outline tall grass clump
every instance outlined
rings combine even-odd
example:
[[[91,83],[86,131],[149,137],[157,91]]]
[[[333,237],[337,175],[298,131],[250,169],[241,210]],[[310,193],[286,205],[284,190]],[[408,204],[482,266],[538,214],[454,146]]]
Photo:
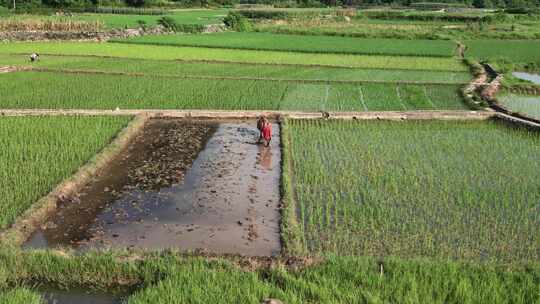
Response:
[[[539,260],[540,214],[540,193],[537,182],[540,178],[540,135],[536,132],[510,128],[498,122],[372,122],[301,121],[290,121],[294,180],[298,218],[303,234],[303,244],[309,252],[376,256],[424,257],[519,263]]]
[[[13,304],[41,304],[42,300],[41,296],[37,293],[30,290],[26,288],[11,288],[5,291],[0,290],[0,303]]]
[[[92,21],[81,21],[69,19],[30,19],[13,17],[0,20],[0,31],[56,31],[79,32],[95,32],[103,30],[104,26],[103,22],[98,20]]]
[[[0,229],[6,228],[24,211],[33,203],[53,189],[57,184],[71,175],[109,142],[120,129],[128,123],[129,118],[121,117],[1,117],[0,122],[0,144],[2,148],[0,152]]]

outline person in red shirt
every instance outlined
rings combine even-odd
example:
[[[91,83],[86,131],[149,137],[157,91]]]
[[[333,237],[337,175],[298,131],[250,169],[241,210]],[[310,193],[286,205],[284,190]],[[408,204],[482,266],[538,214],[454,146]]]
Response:
[[[257,124],[257,128],[260,132],[259,141],[258,139],[259,144],[263,139],[265,142],[265,146],[269,146],[271,140],[272,128],[271,124],[265,116],[262,116],[258,119]]]
[[[266,119],[262,130],[262,136],[264,140],[267,143],[265,144],[267,147],[271,144],[270,143],[272,136],[272,126],[270,122]]]

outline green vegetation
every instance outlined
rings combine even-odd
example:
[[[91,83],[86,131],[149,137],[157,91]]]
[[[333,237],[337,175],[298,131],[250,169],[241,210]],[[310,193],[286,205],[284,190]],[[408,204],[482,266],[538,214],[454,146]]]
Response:
[[[211,303],[217,300],[224,303],[260,303],[266,297],[275,297],[286,303],[405,303],[409,301],[420,303],[463,303],[468,301],[472,303],[535,303],[538,299],[538,281],[540,270],[539,265],[506,267],[445,261],[411,260],[402,260],[394,258],[344,257],[329,256],[319,264],[296,270],[287,269],[279,264],[272,269],[261,268],[252,272],[242,270],[233,263],[220,259],[207,260],[203,258],[187,257],[172,253],[138,255],[145,261],[126,259],[126,252],[90,253],[74,256],[46,251],[22,252],[3,249],[0,253],[0,283],[15,279],[22,285],[40,281],[67,287],[80,285],[95,289],[115,287],[119,280],[131,286],[139,283],[140,289],[127,299],[128,303]]]
[[[0,89],[3,93],[0,99],[0,108],[58,108],[109,109],[118,107],[125,109],[248,109],[328,111],[400,110],[423,109],[461,109],[465,108],[458,93],[458,87],[451,85],[428,85],[384,84],[365,83],[361,85],[345,84],[327,84],[284,81],[173,78],[167,77],[138,77],[114,75],[69,74],[45,72],[24,72],[0,75]],[[32,90],[27,90],[28,83],[32,83]]]
[[[256,8],[254,9],[241,9],[234,11],[247,18],[254,19],[276,19],[280,20],[285,19],[310,19],[320,17],[324,15],[336,15],[336,9],[330,8],[298,8],[294,9],[288,8]]]
[[[41,300],[40,296],[36,293],[28,289],[24,288],[14,288],[3,292],[0,288],[0,303],[4,304],[41,304]]]
[[[263,33],[251,33],[247,32],[237,33],[226,32],[221,33],[202,35],[179,35],[157,36],[143,36],[115,42],[177,46],[193,46],[202,47],[259,50],[290,51],[312,53],[331,53],[354,54],[419,56],[446,57],[452,57],[455,46],[454,42],[448,41],[377,39],[363,39],[344,37],[319,36],[286,35]]]
[[[289,52],[241,50],[234,51],[223,49],[188,47],[178,47],[143,45],[111,43],[102,44],[73,42],[56,43],[52,42],[41,42],[39,43],[20,43],[0,44],[0,54],[29,54],[33,52],[37,52],[43,55],[51,54],[64,55],[84,55],[117,57],[137,59],[176,60],[213,61],[252,63],[275,64],[314,65],[382,69],[395,69],[452,71],[469,71],[467,66],[453,58],[440,58],[393,56],[373,56],[326,54],[313,54]]]
[[[85,21],[79,20],[75,21],[67,19],[39,19],[15,17],[10,17],[6,18],[0,19],[0,31],[53,31],[76,32],[82,32],[87,31],[91,32],[100,31],[103,29],[103,24],[99,21]]]
[[[301,243],[306,252],[350,254],[354,255],[449,258],[484,261],[518,262],[539,261],[540,218],[537,210],[540,197],[536,181],[540,179],[540,137],[534,132],[513,129],[495,122],[357,122],[291,121],[285,131],[290,138],[295,196],[290,208],[297,208],[298,221],[301,232]]]
[[[461,22],[423,21],[383,20],[357,17],[347,22],[340,17],[326,19],[300,19],[271,22],[258,22],[254,24],[254,31],[288,34],[317,35],[343,36],[365,38],[423,39],[446,40],[496,39],[540,39],[540,21],[515,20],[499,23],[477,23]]]
[[[533,118],[540,119],[540,96],[527,96],[511,94],[501,96],[497,98],[504,106],[510,110]]]
[[[0,155],[0,228],[6,228],[19,215],[33,203],[49,192],[61,181],[72,175],[77,169],[107,144],[110,140],[123,126],[127,124],[128,118],[122,117],[4,117],[0,119],[0,144],[2,148]]]
[[[204,64],[192,62],[149,60],[113,58],[105,58],[70,56],[44,56],[40,62],[29,64],[27,56],[19,55],[0,55],[0,65],[12,65],[24,67],[43,68],[60,71],[64,70],[93,72],[126,73],[132,73],[143,74],[147,76],[175,76],[198,77],[230,77],[280,79],[341,81],[369,81],[392,82],[411,82],[460,84],[468,82],[471,78],[470,74],[465,72],[420,71],[406,70],[378,69],[336,68],[332,67],[277,65],[258,65],[227,63],[214,63]]]
[[[168,250],[156,251],[131,249],[76,252],[70,249],[23,250],[9,237],[0,240],[0,303],[39,303],[39,283],[60,287],[96,290],[131,290],[125,303],[261,303],[264,298],[276,298],[286,303],[540,303],[540,215],[539,211],[540,139],[538,132],[516,128],[497,121],[339,121],[331,120],[285,120],[281,128],[282,255],[270,258],[195,255]],[[6,26],[77,30],[87,25],[102,29],[163,26],[180,32],[201,31],[209,24],[222,23],[238,32],[192,35],[146,36],[111,43],[57,42],[0,43],[0,66],[15,66],[29,70],[0,73],[0,109],[176,109],[336,111],[468,110],[459,90],[478,71],[478,61],[487,61],[504,72],[518,69],[539,70],[540,20],[531,10],[525,14],[475,11],[450,3],[410,4],[419,9],[446,8],[453,12],[424,12],[409,10],[366,10],[326,8],[173,11],[166,8],[195,2],[159,3],[163,8],[152,9],[149,0],[125,0],[141,8],[115,8],[120,2],[104,3],[98,14],[89,12],[52,16],[18,15],[3,19]],[[0,229],[8,227],[21,214],[100,151],[131,118],[129,117],[1,117],[0,127]],[[532,96],[539,88],[509,77],[497,98],[511,110],[540,118],[540,102]],[[42,0],[60,7],[87,0]],[[467,45],[466,60],[460,57],[457,42]],[[41,55],[40,62],[28,62],[28,55],[34,51]],[[488,0],[474,0],[475,6],[490,6]]]
[[[71,17],[61,16],[46,16],[24,15],[20,15],[10,18],[15,18],[24,21],[31,20],[35,22],[41,21],[42,22],[82,22],[80,21],[104,24],[105,29],[122,28],[136,28],[141,26],[152,27],[158,25],[158,21],[163,17],[171,18],[176,24],[185,25],[198,25],[221,24],[223,18],[227,15],[227,10],[223,9],[217,10],[181,10],[163,15],[162,14],[150,15],[103,13],[87,13],[75,14]]]
[[[523,67],[534,70],[540,68],[540,52],[537,51],[540,49],[540,40],[514,40],[510,41],[492,40],[475,40],[473,41],[464,41],[468,48],[466,56],[480,61],[499,62],[503,64],[510,64],[516,67]]]

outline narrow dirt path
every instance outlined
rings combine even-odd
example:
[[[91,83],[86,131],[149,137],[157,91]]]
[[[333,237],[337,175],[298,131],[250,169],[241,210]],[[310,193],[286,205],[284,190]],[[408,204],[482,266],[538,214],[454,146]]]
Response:
[[[61,109],[0,109],[0,116],[49,116],[75,115],[100,116],[104,115],[121,116],[125,116],[146,115],[150,117],[204,118],[231,119],[255,119],[262,115],[273,118],[277,118],[281,117],[295,119],[340,119],[349,120],[353,119],[364,120],[429,120],[433,119],[450,120],[483,120],[491,117],[495,114],[484,111],[450,110],[395,111],[343,112],[312,112],[290,111],[252,110],[253,111],[223,110],[144,110],[140,109],[130,110],[119,109],[113,110]]]
[[[17,68],[12,66],[3,66],[1,67],[0,68],[0,74],[8,73],[17,71]]]

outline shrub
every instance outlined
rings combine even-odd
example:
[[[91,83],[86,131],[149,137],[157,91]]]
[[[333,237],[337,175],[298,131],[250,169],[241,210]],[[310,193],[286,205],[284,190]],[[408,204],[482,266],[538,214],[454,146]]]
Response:
[[[161,18],[158,21],[158,23],[167,29],[174,31],[176,30],[177,23],[176,22],[173,18],[166,16]]]
[[[7,8],[0,6],[0,16],[5,16],[9,15],[9,10]]]
[[[171,31],[177,32],[188,33],[200,33],[204,31],[205,27],[204,25],[196,24],[178,24],[172,17],[164,16],[158,20],[158,24],[162,25],[162,26]]]
[[[231,29],[240,32],[251,31],[252,27],[251,24],[248,19],[238,12],[232,11],[224,18],[224,24]]]

